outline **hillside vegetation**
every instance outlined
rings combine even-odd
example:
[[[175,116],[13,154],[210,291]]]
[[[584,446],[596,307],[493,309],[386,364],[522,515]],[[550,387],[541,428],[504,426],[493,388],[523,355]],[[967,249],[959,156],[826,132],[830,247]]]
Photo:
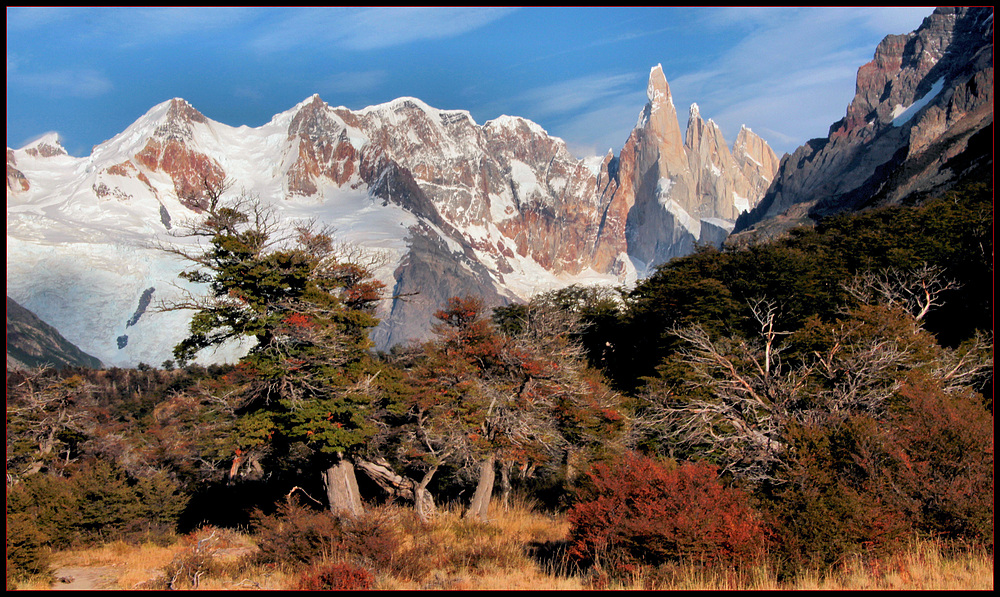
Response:
[[[201,250],[180,255],[191,264],[184,277],[207,287],[205,296],[165,307],[196,309],[189,336],[175,349],[176,360],[135,369],[41,369],[7,372],[7,587],[35,587],[76,554],[166,549],[129,588],[810,588],[992,588],[993,500],[992,190],[974,185],[922,204],[836,216],[772,242],[724,250],[704,249],[664,265],[632,290],[574,286],[489,312],[474,297],[455,297],[439,308],[435,340],[376,354],[368,338],[384,289],[373,278],[371,257],[337,244],[329,231],[307,224],[285,231],[253,197],[212,197],[204,219],[185,232],[205,239]],[[192,357],[233,338],[253,339],[255,347],[237,364],[204,368]],[[946,587],[926,579],[947,561],[989,568],[989,587],[968,579]]]

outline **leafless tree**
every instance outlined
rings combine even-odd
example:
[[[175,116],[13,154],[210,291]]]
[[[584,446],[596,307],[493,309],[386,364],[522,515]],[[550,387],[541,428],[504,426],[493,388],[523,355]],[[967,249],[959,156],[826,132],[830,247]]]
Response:
[[[958,283],[945,277],[945,267],[925,264],[912,269],[904,270],[892,267],[880,270],[863,272],[844,285],[844,289],[859,302],[867,304],[881,304],[900,307],[912,314],[916,321],[921,321],[931,309],[942,304],[943,295],[948,291],[959,287]]]
[[[670,392],[653,397],[655,403],[644,420],[646,427],[660,428],[670,443],[706,451],[723,463],[723,470],[754,480],[767,479],[772,465],[785,448],[779,438],[791,412],[791,406],[808,378],[808,370],[784,368],[779,361],[780,349],[775,343],[779,334],[774,328],[775,307],[757,302],[753,310],[762,326],[761,338],[756,341],[715,340],[700,326],[677,329],[673,332],[687,343],[680,356],[691,368],[694,375],[687,385],[691,391]]]
[[[6,441],[6,467],[9,480],[40,471],[57,460],[68,465],[75,457],[61,437],[66,432],[89,434],[95,425],[90,412],[80,404],[89,399],[92,388],[91,384],[78,376],[67,378],[53,374],[49,368],[42,367],[24,372],[24,377],[7,398]]]
[[[992,370],[992,341],[980,336],[958,351],[938,346],[920,326],[918,317],[929,303],[923,302],[915,314],[899,316],[891,307],[877,306],[827,325],[828,341],[824,348],[799,358],[794,366],[782,363],[781,356],[785,349],[775,325],[779,310],[772,304],[757,300],[750,307],[761,328],[756,338],[713,338],[699,325],[673,331],[685,344],[678,357],[690,369],[691,377],[684,387],[652,387],[647,396],[652,405],[641,420],[643,431],[660,436],[669,445],[716,458],[725,470],[751,482],[773,479],[773,466],[784,458],[783,434],[789,424],[825,421],[860,412],[878,419],[887,415],[889,400],[898,393],[910,370],[920,368],[941,381],[949,392],[967,388]]]

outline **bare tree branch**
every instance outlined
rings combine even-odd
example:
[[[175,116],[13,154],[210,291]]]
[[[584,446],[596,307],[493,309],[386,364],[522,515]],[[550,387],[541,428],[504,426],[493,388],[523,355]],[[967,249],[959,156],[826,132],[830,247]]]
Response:
[[[931,309],[942,304],[943,295],[948,291],[960,287],[957,282],[944,277],[945,267],[925,264],[910,270],[901,270],[892,267],[877,271],[867,271],[858,275],[843,287],[850,295],[860,302],[867,304],[879,303],[903,308],[919,322],[924,318]]]

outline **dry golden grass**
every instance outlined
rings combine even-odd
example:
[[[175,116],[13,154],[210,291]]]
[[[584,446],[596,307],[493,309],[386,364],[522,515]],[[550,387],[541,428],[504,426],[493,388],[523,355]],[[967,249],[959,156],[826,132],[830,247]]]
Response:
[[[51,588],[52,584],[50,581],[36,578],[15,583],[16,585],[16,589],[22,591],[34,591],[47,590]]]
[[[982,549],[975,549],[956,554],[950,554],[933,542],[917,542],[905,551],[883,559],[864,561],[859,558],[846,563],[839,569],[823,578],[815,574],[803,574],[796,582],[797,588],[808,589],[839,590],[993,590],[993,555]]]
[[[509,508],[495,507],[487,524],[464,520],[457,509],[446,509],[429,525],[420,524],[408,509],[386,507],[381,513],[400,535],[400,557],[385,570],[375,570],[375,590],[582,590],[592,588],[627,590],[993,590],[993,556],[984,550],[950,552],[931,542],[917,542],[904,552],[881,560],[853,560],[826,574],[804,573],[792,581],[779,583],[773,570],[763,565],[739,571],[713,570],[690,566],[677,566],[643,573],[631,579],[612,581],[598,587],[590,583],[591,574],[572,570],[558,549],[546,560],[529,556],[532,546],[559,546],[569,535],[569,525],[564,517],[542,513],[524,503],[513,503]],[[118,542],[94,548],[57,552],[52,559],[56,568],[91,567],[112,570],[112,589],[125,590],[166,588],[168,572],[172,571],[177,588],[204,590],[276,590],[296,588],[300,572],[279,566],[253,564],[244,556],[257,550],[251,536],[227,529],[203,528],[165,548],[151,544],[134,545]],[[193,562],[196,555],[207,556],[193,586],[191,572],[176,573],[180,564]],[[37,582],[21,584],[18,589],[40,590],[49,586]]]
[[[77,567],[108,567],[114,569],[116,580],[116,588],[129,588],[136,583],[144,581],[154,576],[171,561],[177,548],[173,546],[165,547],[152,544],[131,545],[120,541],[88,549],[71,550],[56,553],[53,559],[54,568]]]

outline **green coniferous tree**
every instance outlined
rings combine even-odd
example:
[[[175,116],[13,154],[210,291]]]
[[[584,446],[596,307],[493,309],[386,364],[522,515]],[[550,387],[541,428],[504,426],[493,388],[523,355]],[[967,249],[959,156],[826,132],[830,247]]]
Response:
[[[206,295],[191,295],[166,307],[195,310],[188,337],[177,345],[173,354],[182,364],[190,361],[202,350],[232,341],[254,341],[230,378],[233,392],[240,397],[234,431],[232,477],[246,464],[258,464],[260,455],[282,440],[287,445],[298,441],[309,447],[321,472],[331,511],[356,515],[362,511],[351,459],[352,452],[373,435],[374,429],[368,416],[374,399],[370,381],[375,374],[375,365],[369,353],[368,331],[378,323],[373,311],[384,286],[372,276],[378,257],[335,245],[330,230],[320,228],[311,222],[290,227],[283,226],[274,212],[252,196],[243,195],[231,201],[223,201],[224,187],[210,188],[204,216],[178,234],[197,243],[171,245],[163,248],[194,265],[180,277],[209,286]]]

